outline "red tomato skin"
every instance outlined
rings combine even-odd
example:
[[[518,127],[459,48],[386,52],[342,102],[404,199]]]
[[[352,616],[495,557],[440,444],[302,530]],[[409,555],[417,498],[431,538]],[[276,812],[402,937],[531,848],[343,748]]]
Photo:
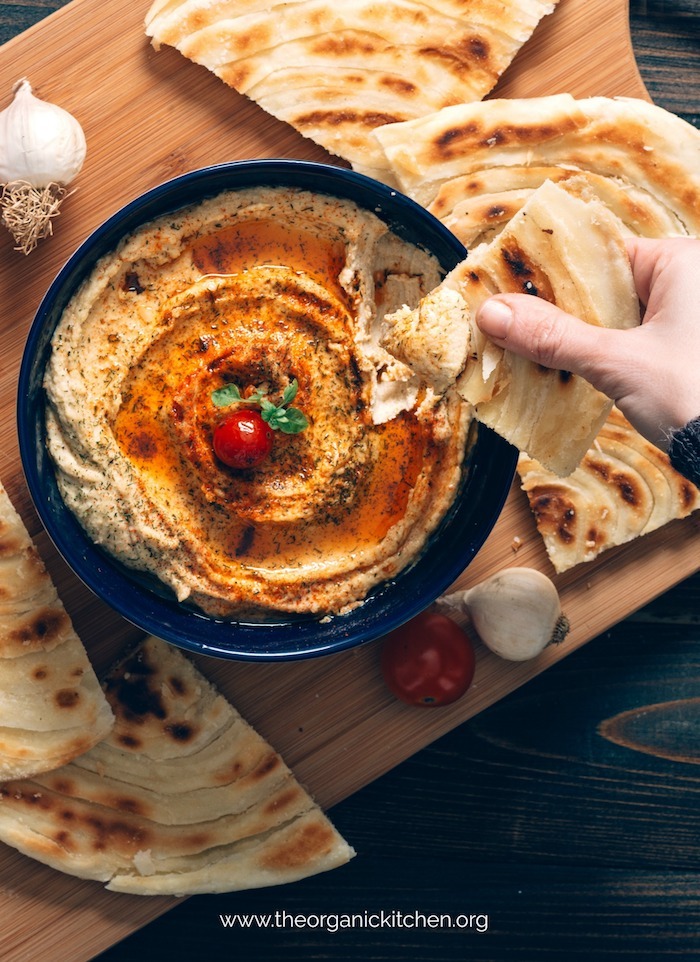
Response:
[[[273,431],[263,419],[258,410],[237,409],[216,425],[213,436],[213,450],[218,459],[228,466],[237,469],[248,469],[258,466],[268,457],[273,445],[274,436]]]
[[[469,689],[475,673],[475,659],[474,648],[468,635],[455,621],[439,612],[427,610],[388,634],[383,641],[380,659],[382,675],[389,690],[400,700],[415,706],[434,707],[453,703]]]

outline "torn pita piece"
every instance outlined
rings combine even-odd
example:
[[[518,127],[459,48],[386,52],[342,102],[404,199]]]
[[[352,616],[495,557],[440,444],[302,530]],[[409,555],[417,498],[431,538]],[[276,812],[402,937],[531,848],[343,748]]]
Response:
[[[605,551],[653,531],[675,519],[686,517],[700,506],[700,491],[671,466],[668,456],[634,430],[617,408],[613,409],[592,446],[574,472],[567,478],[558,477],[526,455],[521,455],[518,462],[518,472],[550,561],[559,574],[580,563],[590,561]]]
[[[82,644],[27,531],[4,489],[0,484],[0,780],[29,776],[62,765],[90,748],[107,734],[113,723],[113,717]]]
[[[105,882],[109,890],[144,895],[182,895],[219,892],[281,884],[334,868],[346,862],[355,854],[277,754],[178,650],[151,636],[123,659],[108,675],[104,689],[116,716],[116,726],[106,739],[72,763],[33,780],[9,782],[0,788],[0,840],[67,874]]]
[[[594,197],[586,199],[550,182],[544,183],[492,243],[475,248],[413,312],[405,308],[387,318],[382,344],[391,353],[423,375],[427,388],[437,395],[451,382],[464,400],[474,406],[475,418],[561,476],[571,473],[587,451],[612,408],[612,402],[580,377],[547,368],[497,347],[483,335],[474,321],[479,307],[492,293],[519,292],[539,296],[596,326],[630,328],[640,323],[639,305],[621,230],[615,217]]]
[[[448,105],[483,99],[544,16],[554,10],[557,0],[370,0],[264,2],[257,0],[155,0],[145,18],[146,32],[157,48],[164,44],[177,48],[185,57],[208,68],[228,85],[252,99],[270,114],[287,123],[334,154],[362,167],[366,172],[387,167],[383,152],[370,133],[376,127],[425,115]]]

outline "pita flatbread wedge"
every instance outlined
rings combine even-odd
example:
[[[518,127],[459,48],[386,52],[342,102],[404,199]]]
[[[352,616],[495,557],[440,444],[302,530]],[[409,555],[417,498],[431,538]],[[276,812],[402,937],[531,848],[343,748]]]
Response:
[[[0,484],[0,779],[23,777],[51,769],[63,764],[91,747],[107,734],[113,724],[113,717],[82,644],[27,531],[4,489]]]
[[[576,99],[566,93],[539,98],[501,99],[446,107],[432,114],[406,122],[382,126],[372,134],[383,149],[389,169],[385,179],[429,209],[469,247],[492,238],[522,206],[544,180],[564,180],[583,176],[602,202],[617,215],[629,233],[653,237],[700,234],[700,131],[677,116],[642,99],[597,97]]]
[[[611,409],[613,403],[580,377],[543,367],[495,346],[480,331],[474,319],[481,303],[494,293],[523,292],[541,297],[597,326],[628,328],[640,323],[639,305],[621,231],[615,217],[594,196],[587,199],[546,180],[492,243],[476,248],[413,313],[402,311],[388,318],[382,346],[425,377],[428,369],[416,363],[415,357],[434,358],[443,350],[446,356],[441,369],[448,373],[461,397],[473,406],[476,418],[559,475],[570,474],[587,451]],[[427,384],[437,395],[445,386],[433,376]],[[454,359],[466,356],[466,364],[454,378]],[[463,303],[455,305],[455,291]]]
[[[447,105],[482,99],[493,86],[544,15],[552,11],[559,0],[383,0],[345,0],[341,4],[320,0],[292,0],[288,3],[253,0],[155,0],[145,17],[146,31],[156,47],[164,44],[176,47],[184,56],[208,68],[223,81],[334,154],[370,170],[387,167],[383,152],[370,135],[373,128],[429,114]]]
[[[348,861],[355,854],[277,754],[178,650],[151,636],[123,658],[107,676],[104,687],[117,719],[114,729],[99,745],[66,766],[31,780],[9,782],[0,788],[0,839],[41,862],[74,876],[105,882],[110,890],[145,895],[183,895],[219,892],[281,884],[334,868]]]
[[[575,471],[567,478],[557,477],[528,455],[520,454],[518,472],[551,562],[557,572],[563,572],[583,562],[590,561],[605,551],[653,531],[675,519],[686,517],[700,506],[700,491],[686,479],[673,469],[667,456],[633,429],[618,409],[614,408],[591,448]]]

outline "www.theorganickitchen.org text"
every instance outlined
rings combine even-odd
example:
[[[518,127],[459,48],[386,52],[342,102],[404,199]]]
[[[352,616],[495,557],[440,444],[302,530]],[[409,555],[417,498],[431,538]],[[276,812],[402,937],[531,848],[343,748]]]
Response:
[[[221,926],[228,929],[272,929],[323,930],[333,933],[344,930],[359,929],[428,929],[461,930],[485,933],[489,928],[489,915],[481,913],[434,913],[415,910],[406,912],[398,909],[387,911],[368,911],[348,913],[299,913],[277,910],[271,913],[236,913],[219,915]]]

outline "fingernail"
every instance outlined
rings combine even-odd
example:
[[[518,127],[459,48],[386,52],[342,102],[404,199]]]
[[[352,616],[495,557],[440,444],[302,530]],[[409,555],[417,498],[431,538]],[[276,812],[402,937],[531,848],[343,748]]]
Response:
[[[477,320],[479,326],[484,333],[497,340],[506,340],[513,317],[512,310],[503,302],[490,297],[479,309]]]

